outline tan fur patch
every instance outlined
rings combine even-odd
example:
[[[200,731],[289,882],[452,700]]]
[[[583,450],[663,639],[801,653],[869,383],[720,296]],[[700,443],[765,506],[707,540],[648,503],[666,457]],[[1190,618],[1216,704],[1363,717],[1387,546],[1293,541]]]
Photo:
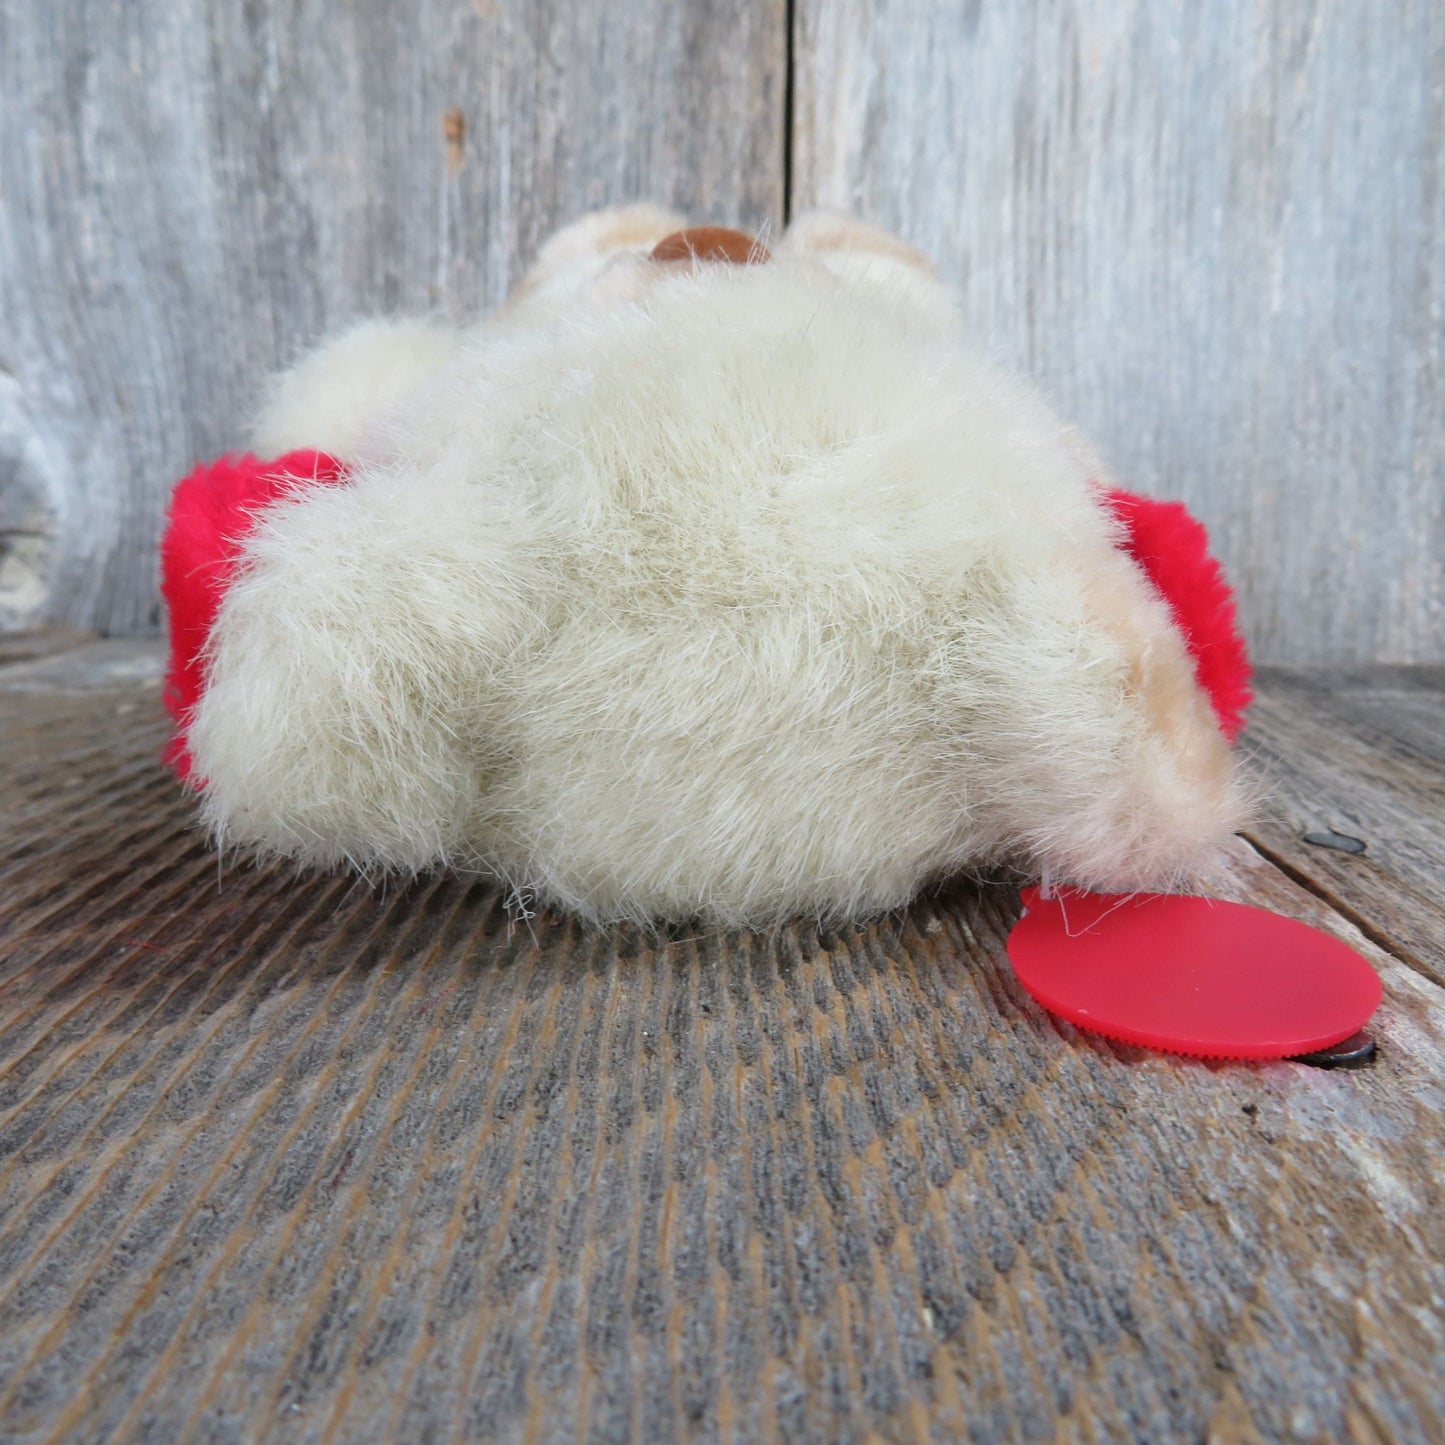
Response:
[[[1087,576],[1085,600],[1091,612],[1118,638],[1128,657],[1126,690],[1141,701],[1151,730],[1165,741],[1183,773],[1222,794],[1229,786],[1232,774],[1229,750],[1210,705],[1195,680],[1193,664],[1177,632],[1154,607],[1146,606],[1131,578],[1119,569]],[[1120,568],[1132,566],[1121,557]]]
[[[769,250],[759,241],[738,230],[713,226],[683,228],[665,237],[651,250],[651,259],[659,263],[695,265],[700,262],[743,264],[762,264],[771,259]]]

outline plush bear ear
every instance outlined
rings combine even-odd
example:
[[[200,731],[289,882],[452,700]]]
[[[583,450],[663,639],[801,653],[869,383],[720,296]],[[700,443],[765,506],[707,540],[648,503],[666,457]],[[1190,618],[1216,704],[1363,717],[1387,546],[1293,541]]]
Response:
[[[1223,733],[1232,744],[1239,735],[1252,697],[1250,661],[1238,625],[1234,594],[1218,561],[1210,554],[1207,530],[1181,503],[1160,501],[1115,488],[1102,491],[1105,504],[1123,530],[1122,546],[1167,603],[1192,659],[1196,680],[1208,696]]]
[[[323,452],[295,451],[269,462],[251,456],[228,456],[197,467],[178,484],[172,496],[161,546],[162,588],[168,611],[170,654],[164,692],[165,706],[178,729],[166,752],[166,760],[184,781],[194,782],[186,736],[190,717],[205,687],[205,650],[226,592],[235,573],[244,541],[265,509],[287,495],[315,484],[334,484],[347,479],[344,464]]]
[[[929,257],[890,232],[839,213],[819,210],[805,213],[791,223],[775,250],[779,258],[798,256],[822,266],[850,285],[879,289],[931,324],[949,326],[956,310],[956,298],[950,287],[942,280]]]
[[[557,283],[572,278],[583,279],[595,273],[615,257],[629,253],[645,258],[662,239],[687,227],[686,219],[679,213],[646,203],[592,212],[554,233],[542,246],[534,263],[513,291],[508,303],[512,306]]]
[[[930,258],[889,231],[838,212],[820,209],[806,212],[790,223],[779,249],[794,252],[808,252],[823,257],[869,257],[885,259],[931,277],[936,275],[936,268]]]

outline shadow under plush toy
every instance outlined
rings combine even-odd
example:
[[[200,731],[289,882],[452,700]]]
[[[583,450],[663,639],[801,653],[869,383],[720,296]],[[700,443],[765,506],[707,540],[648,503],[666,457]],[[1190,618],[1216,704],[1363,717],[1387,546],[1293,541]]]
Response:
[[[929,879],[995,862],[1104,891],[1172,886],[1206,862],[1242,819],[1230,748],[1250,692],[1230,591],[1185,510],[1112,490],[1088,445],[1025,384],[986,365],[961,340],[956,300],[922,257],[888,234],[830,216],[805,217],[773,249],[640,206],[592,216],[557,235],[499,315],[470,331],[417,322],[369,322],[326,344],[277,381],[253,435],[258,454],[201,468],[177,488],[162,556],[174,647],[167,699],[179,729],[172,760],[198,790],[216,838],[321,864],[376,869],[479,868],[589,918],[767,924],[796,914],[841,919],[902,905]]]

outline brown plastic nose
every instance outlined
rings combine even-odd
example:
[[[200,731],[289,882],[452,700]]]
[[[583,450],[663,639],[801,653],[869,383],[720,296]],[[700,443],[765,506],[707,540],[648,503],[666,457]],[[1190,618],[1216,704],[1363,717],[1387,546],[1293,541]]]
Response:
[[[651,253],[651,259],[660,262],[704,262],[742,264],[754,264],[770,261],[770,253],[761,243],[739,231],[721,227],[704,226],[689,228],[672,233],[658,242]]]

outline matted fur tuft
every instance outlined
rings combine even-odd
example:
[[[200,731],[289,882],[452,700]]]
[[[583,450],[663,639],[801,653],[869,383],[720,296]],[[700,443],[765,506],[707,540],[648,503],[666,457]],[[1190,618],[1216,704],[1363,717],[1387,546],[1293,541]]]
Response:
[[[638,249],[671,215],[630,211],[626,224],[572,233],[524,304],[438,348],[430,369],[409,342],[390,371],[385,329],[332,353],[348,378],[381,377],[376,406],[352,388],[328,418],[325,348],[272,396],[267,434],[325,444],[347,429],[350,484],[285,496],[258,521],[211,638],[209,682],[189,735],[216,836],[320,864],[417,871],[440,865],[481,868],[592,919],[699,917],[726,925],[862,915],[905,903],[928,879],[998,860],[1109,890],[1170,884],[1203,862],[1242,818],[1231,762],[1167,607],[1127,556],[1090,480],[1100,472],[1086,445],[1024,384],[993,369],[960,342],[948,296],[901,245],[878,266],[838,263],[850,240],[831,219],[757,267],[657,268]],[[571,257],[593,232],[617,253]]]

